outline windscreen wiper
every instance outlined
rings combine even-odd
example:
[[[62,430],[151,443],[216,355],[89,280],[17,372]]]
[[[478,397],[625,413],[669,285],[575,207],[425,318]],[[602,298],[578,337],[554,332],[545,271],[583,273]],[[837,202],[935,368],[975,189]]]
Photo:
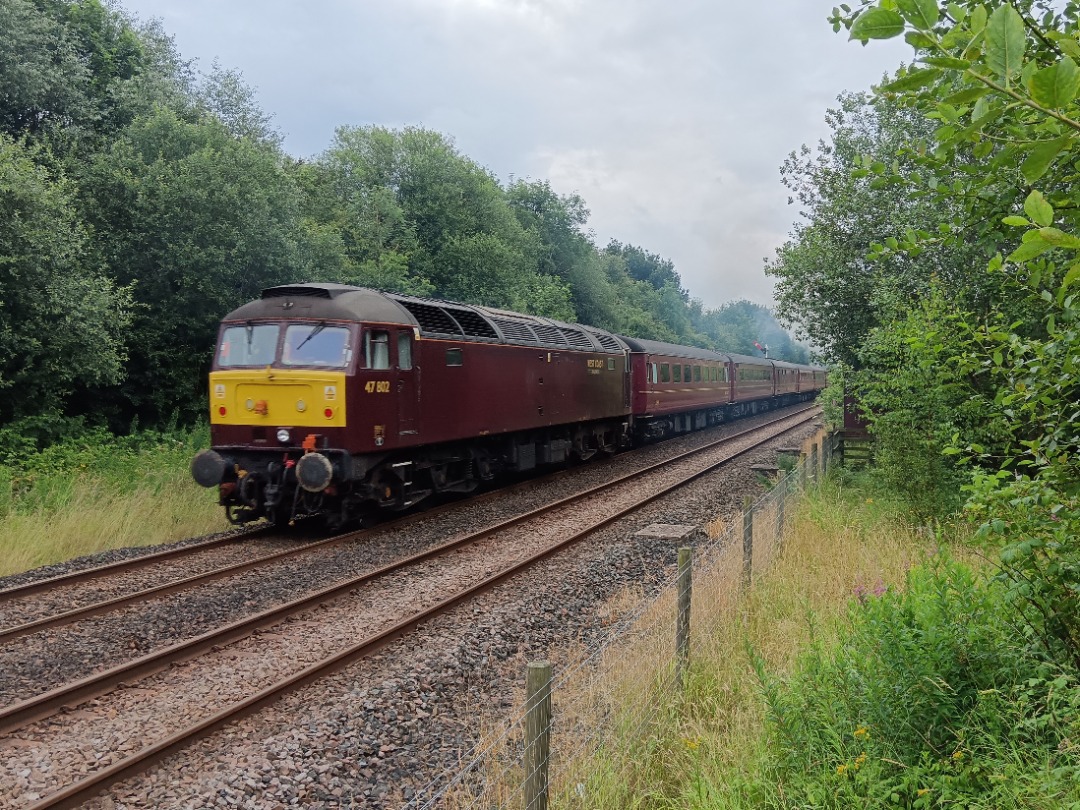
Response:
[[[295,347],[294,351],[298,351],[309,341],[326,328],[326,321],[321,321],[301,342],[300,344]]]

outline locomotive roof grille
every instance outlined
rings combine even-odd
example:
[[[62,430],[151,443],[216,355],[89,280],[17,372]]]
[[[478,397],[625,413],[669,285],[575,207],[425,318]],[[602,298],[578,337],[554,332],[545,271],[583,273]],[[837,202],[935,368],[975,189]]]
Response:
[[[535,343],[539,342],[535,334],[527,323],[500,318],[493,318],[494,322],[502,332],[505,338],[509,341]]]
[[[558,346],[564,346],[566,343],[561,332],[557,327],[539,324],[534,324],[532,327],[541,342]]]
[[[413,315],[419,324],[422,332],[455,335],[462,335],[462,329],[454,318],[443,309],[439,307],[406,299],[397,298],[398,303]]]
[[[456,320],[461,327],[465,335],[491,339],[497,339],[498,335],[489,322],[479,314],[471,310],[446,308],[447,312]]]
[[[606,334],[588,330],[588,331],[599,343],[603,348],[609,351],[621,352],[622,350],[618,342],[612,337]]]
[[[588,336],[577,330],[564,328],[560,328],[561,332],[566,339],[569,345],[576,348],[582,348],[592,350],[596,347]]]

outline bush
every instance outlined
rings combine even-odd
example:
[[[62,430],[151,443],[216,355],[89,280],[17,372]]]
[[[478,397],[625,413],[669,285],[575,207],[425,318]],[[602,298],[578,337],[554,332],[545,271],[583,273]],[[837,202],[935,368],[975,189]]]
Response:
[[[814,645],[787,682],[772,679],[759,667],[769,711],[770,743],[766,782],[782,787],[783,806],[846,807],[938,807],[964,800],[970,808],[1016,806],[1019,796],[1039,807],[1041,797],[1049,806],[1067,796],[1080,802],[1080,780],[1068,764],[1074,758],[1080,691],[1075,680],[1048,659],[1030,655],[1025,634],[1015,626],[1003,586],[944,556],[932,565],[911,570],[904,593],[885,590],[857,593],[850,610],[848,626],[835,646]]]

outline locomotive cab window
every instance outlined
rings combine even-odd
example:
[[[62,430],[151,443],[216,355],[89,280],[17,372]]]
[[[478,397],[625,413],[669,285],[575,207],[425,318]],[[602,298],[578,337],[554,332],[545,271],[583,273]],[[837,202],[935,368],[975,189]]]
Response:
[[[463,357],[462,350],[458,348],[446,349],[446,365],[450,367],[459,367],[463,365]]]
[[[363,343],[365,368],[376,370],[386,370],[390,369],[389,346],[389,333],[385,330],[367,330],[364,334],[364,339]]]
[[[398,332],[398,366],[399,370],[407,371],[412,369],[412,336],[407,332]]]
[[[264,366],[272,364],[275,359],[280,328],[278,324],[248,324],[237,326],[231,326],[224,329],[218,350],[217,363],[219,368],[225,368],[249,366]]]
[[[347,366],[353,354],[349,344],[349,328],[339,326],[328,326],[324,323],[313,324],[297,323],[287,326],[282,353],[282,364],[288,366],[318,366],[340,368]]]

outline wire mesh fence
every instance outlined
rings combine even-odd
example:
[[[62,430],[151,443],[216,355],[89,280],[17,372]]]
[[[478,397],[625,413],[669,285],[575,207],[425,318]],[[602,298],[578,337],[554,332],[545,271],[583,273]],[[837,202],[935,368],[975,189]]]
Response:
[[[510,717],[492,718],[481,732],[482,742],[470,753],[456,773],[445,774],[419,793],[408,808],[459,810],[478,808],[523,808],[527,810],[592,807],[597,793],[610,793],[610,785],[632,786],[635,759],[681,688],[689,660],[696,654],[706,656],[719,627],[740,621],[741,598],[752,578],[769,570],[781,553],[795,501],[824,473],[832,457],[832,442],[821,430],[786,460],[782,455],[774,482],[761,497],[744,505],[743,515],[733,521],[719,518],[708,525],[705,539],[680,556],[680,566],[652,599],[633,599],[604,640],[561,663],[555,678],[547,661],[530,664],[528,692]]]

